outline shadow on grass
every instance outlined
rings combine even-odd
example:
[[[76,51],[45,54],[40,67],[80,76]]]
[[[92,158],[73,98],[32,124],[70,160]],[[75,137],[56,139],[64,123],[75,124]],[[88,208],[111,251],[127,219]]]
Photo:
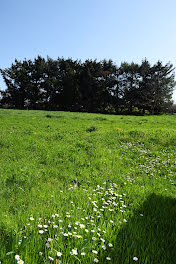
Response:
[[[143,204],[137,211],[136,209],[134,216],[130,219],[124,225],[117,235],[113,250],[108,250],[110,254],[111,259],[110,263],[125,264],[137,263],[144,264],[166,264],[176,264],[176,200],[169,197],[165,197],[153,194],[143,203]],[[133,261],[133,257],[137,257],[139,259],[137,261]],[[103,261],[107,264],[106,260]]]

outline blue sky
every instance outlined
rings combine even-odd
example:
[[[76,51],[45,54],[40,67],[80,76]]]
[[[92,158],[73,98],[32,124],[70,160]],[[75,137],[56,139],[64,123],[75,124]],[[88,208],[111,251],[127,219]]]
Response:
[[[139,62],[146,57],[152,64],[159,60],[165,63],[170,61],[176,67],[176,0],[128,0],[124,1],[116,0],[34,0],[27,1],[23,0],[0,0],[0,68],[10,67],[15,58],[23,60],[25,58],[32,59],[38,55],[45,57],[48,55],[52,58],[62,57],[67,58],[80,59],[83,61],[88,58],[101,60],[110,58],[119,65],[122,61],[135,62]],[[5,87],[0,77],[0,88]],[[173,98],[176,102],[176,91]]]

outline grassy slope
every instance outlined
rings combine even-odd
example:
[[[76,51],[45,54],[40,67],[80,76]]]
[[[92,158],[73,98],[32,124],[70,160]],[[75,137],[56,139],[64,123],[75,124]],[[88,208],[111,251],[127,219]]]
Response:
[[[106,263],[108,255],[112,260],[108,262],[125,264],[134,262],[133,257],[138,257],[137,263],[150,263],[154,264],[175,263],[176,255],[176,248],[175,244],[176,236],[176,181],[175,177],[176,167],[175,157],[176,151],[176,116],[148,116],[144,117],[126,116],[116,116],[81,113],[29,111],[0,110],[0,228],[0,262],[5,263],[16,263],[13,255],[18,254],[27,264],[40,263],[48,263],[48,256],[53,257],[56,264],[56,251],[62,251],[61,263],[93,263],[95,258],[99,259],[99,263]],[[36,225],[44,223],[48,225],[47,231],[42,235],[38,233],[40,228]],[[75,224],[76,220],[85,225],[89,231],[88,233]],[[78,255],[71,256],[70,251],[74,248],[78,248]],[[77,232],[83,238],[73,237],[73,232]],[[45,246],[48,237],[54,239]],[[93,254],[90,250],[97,250],[99,254]],[[85,256],[80,255],[81,251],[87,252]],[[30,215],[34,217],[34,221],[29,220]],[[113,244],[113,248],[108,247],[109,242]],[[106,250],[101,249],[105,242]],[[105,241],[100,241],[99,234]],[[72,233],[68,239],[68,232]],[[118,203],[112,206],[113,201]],[[44,253],[39,257],[39,252]],[[58,218],[64,222],[58,222]],[[53,225],[59,226],[53,229]],[[95,242],[92,237],[96,238]]]

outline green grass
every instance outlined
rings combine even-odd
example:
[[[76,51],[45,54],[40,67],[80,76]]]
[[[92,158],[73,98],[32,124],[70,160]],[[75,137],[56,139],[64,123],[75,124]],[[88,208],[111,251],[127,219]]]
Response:
[[[138,117],[134,116],[116,116],[96,114],[60,112],[30,111],[4,110],[0,109],[0,116],[0,260],[2,264],[9,263],[17,263],[14,255],[18,255],[26,264],[55,263],[96,263],[96,259],[101,263],[129,264],[133,263],[148,264],[176,264],[176,258],[176,155],[176,115],[171,115]],[[69,254],[73,249],[77,249],[77,255]],[[57,252],[61,252],[63,256],[57,257]],[[137,261],[132,259],[137,256]],[[106,260],[107,256],[112,260]],[[80,253],[86,252],[85,256]],[[98,252],[93,253],[92,249]]]

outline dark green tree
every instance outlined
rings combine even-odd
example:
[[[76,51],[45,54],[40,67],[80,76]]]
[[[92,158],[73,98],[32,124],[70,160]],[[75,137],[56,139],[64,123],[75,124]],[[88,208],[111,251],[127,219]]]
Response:
[[[128,109],[128,113],[132,113],[133,109],[133,107],[137,107],[139,102],[139,86],[140,80],[139,65],[132,62],[131,64],[125,62],[121,64],[120,69],[119,84],[121,92],[122,94],[123,92],[123,107]]]
[[[80,88],[80,99],[81,107],[83,111],[92,112],[98,112],[101,107],[101,86],[99,77],[100,78],[102,74],[102,72],[101,63],[99,63],[95,60],[86,60],[83,64],[81,70],[79,78]]]
[[[175,84],[175,80],[173,79],[175,78],[173,65],[169,63],[165,65],[161,64],[163,63],[159,61],[151,68],[152,74],[152,84],[150,87],[150,96],[148,100],[149,103],[151,108],[151,113],[153,114],[157,114],[160,112],[164,112],[168,110],[169,105],[173,103],[172,100],[172,96]]]
[[[2,102],[9,105],[9,107],[21,109],[24,109],[26,100],[28,99],[27,92],[28,94],[28,85],[30,82],[30,74],[31,74],[28,66],[29,62],[25,60],[21,62],[16,59],[14,64],[9,68],[2,70],[1,71],[2,76],[7,87],[7,91],[1,92],[2,98]]]
[[[78,77],[80,65],[80,62],[76,61],[74,61],[70,58],[66,60],[62,58],[58,58],[58,74],[60,82],[60,87],[59,102],[58,100],[59,105],[62,110],[69,110],[74,111],[78,109],[79,93],[79,81]]]

